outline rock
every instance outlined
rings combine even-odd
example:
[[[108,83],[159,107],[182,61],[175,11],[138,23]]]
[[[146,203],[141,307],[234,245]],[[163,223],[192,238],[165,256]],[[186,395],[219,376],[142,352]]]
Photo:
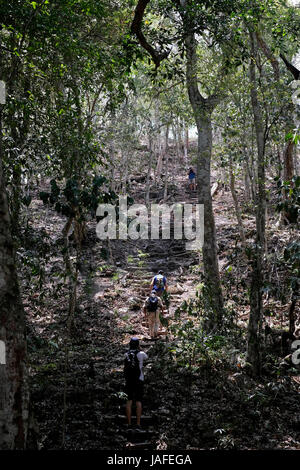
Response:
[[[171,286],[168,288],[168,292],[171,294],[180,294],[184,292],[184,288],[182,287],[178,284],[175,285],[177,286]]]
[[[121,295],[120,294],[119,292],[105,292],[104,295],[104,297],[109,298],[115,298]]]
[[[141,300],[137,297],[130,297],[128,300],[128,307],[132,310],[137,310],[141,309],[142,305],[141,304]]]
[[[159,410],[159,415],[162,416],[170,415],[170,410],[166,408],[162,407]]]

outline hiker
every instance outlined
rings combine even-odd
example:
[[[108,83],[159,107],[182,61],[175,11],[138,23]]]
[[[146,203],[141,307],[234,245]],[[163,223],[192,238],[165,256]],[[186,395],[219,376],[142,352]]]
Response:
[[[188,176],[189,180],[189,186],[190,190],[196,190],[196,179],[195,181],[196,175],[193,169],[191,168],[190,167]]]
[[[167,284],[167,280],[162,270],[161,269],[158,273],[158,275],[154,276],[151,282],[150,288],[150,292],[155,289],[157,297],[158,295],[160,298],[165,290],[167,293],[168,288]]]
[[[148,358],[147,354],[140,350],[139,342],[138,338],[134,337],[130,339],[129,350],[126,352],[124,360],[124,373],[126,385],[125,386],[125,393],[127,394],[126,413],[128,429],[132,429],[131,423],[132,405],[133,400],[135,400],[136,406],[136,430],[140,431],[141,427],[140,423],[142,411],[142,403],[144,384],[144,379],[143,364]]]
[[[153,289],[150,295],[145,301],[143,306],[143,310],[145,317],[148,322],[149,330],[151,339],[157,339],[158,333],[160,327],[159,308],[163,314],[163,305],[161,299],[157,295],[156,291]]]

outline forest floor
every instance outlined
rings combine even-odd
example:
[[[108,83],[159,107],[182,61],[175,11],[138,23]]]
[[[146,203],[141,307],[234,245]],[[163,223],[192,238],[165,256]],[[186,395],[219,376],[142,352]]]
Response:
[[[268,221],[269,281],[276,286],[276,295],[267,289],[264,298],[266,315],[265,324],[271,328],[271,333],[265,336],[266,353],[262,376],[257,380],[248,376],[244,367],[246,342],[246,329],[249,313],[250,266],[240,243],[232,198],[226,185],[216,195],[213,200],[217,234],[220,269],[226,303],[228,334],[215,338],[211,343],[198,332],[199,316],[193,316],[188,301],[198,302],[201,290],[201,265],[198,253],[185,250],[184,242],[179,240],[164,240],[112,241],[108,251],[96,235],[96,221],[89,221],[86,241],[82,248],[79,276],[78,299],[74,326],[69,339],[67,326],[68,288],[63,277],[62,234],[64,219],[53,210],[44,206],[37,193],[28,210],[30,223],[26,230],[27,247],[19,254],[25,266],[21,280],[25,309],[27,313],[31,400],[35,420],[31,425],[40,449],[96,449],[116,450],[131,446],[122,418],[126,399],[123,392],[123,358],[131,336],[137,335],[149,357],[145,372],[146,377],[143,415],[148,415],[150,424],[145,435],[146,443],[153,449],[169,450],[206,449],[300,449],[300,426],[299,403],[300,371],[282,360],[288,353],[275,331],[287,328],[289,300],[279,295],[288,272],[275,259],[290,239],[290,232],[275,227],[275,217],[271,214]],[[148,292],[151,279],[158,269],[163,269],[168,279],[170,298],[167,327],[162,327],[158,342],[150,342],[147,325],[143,322],[141,307]],[[186,187],[186,176],[180,176],[184,170],[179,168],[170,188],[170,202],[196,202],[195,194],[190,194]],[[255,224],[253,210],[240,198],[248,244],[255,238]],[[132,194],[136,202],[143,202],[144,184],[132,182]],[[151,201],[159,202],[163,187],[153,191]],[[195,347],[191,349],[189,339],[196,335]]]

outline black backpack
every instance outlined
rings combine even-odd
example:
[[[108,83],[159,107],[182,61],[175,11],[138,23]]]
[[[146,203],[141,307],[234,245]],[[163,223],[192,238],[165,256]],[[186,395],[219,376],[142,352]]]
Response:
[[[124,362],[124,375],[126,380],[128,380],[135,381],[139,379],[141,371],[140,368],[138,358],[137,359],[138,350],[129,350],[126,354],[126,356]]]
[[[157,310],[158,306],[158,297],[154,296],[156,297],[150,297],[148,298],[146,307],[149,312],[155,312]]]

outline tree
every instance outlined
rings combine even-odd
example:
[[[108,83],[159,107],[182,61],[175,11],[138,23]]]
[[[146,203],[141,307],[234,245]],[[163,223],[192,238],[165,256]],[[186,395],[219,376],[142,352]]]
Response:
[[[212,128],[211,117],[215,106],[219,103],[220,99],[215,93],[206,98],[199,92],[197,74],[197,59],[195,35],[189,31],[192,28],[190,15],[185,15],[183,20],[185,25],[185,44],[187,59],[186,71],[187,85],[189,97],[191,103],[198,132],[197,184],[198,192],[198,202],[204,205],[204,235],[203,260],[205,280],[211,299],[212,306],[215,313],[215,318],[211,318],[208,327],[213,328],[216,323],[220,326],[222,322],[223,312],[223,299],[219,274],[216,243],[215,225],[212,204],[210,180],[210,166],[212,150]]]
[[[247,361],[251,364],[254,374],[259,376],[261,364],[259,334],[260,336],[260,327],[263,316],[262,287],[263,287],[263,260],[265,245],[265,207],[266,203],[265,188],[265,144],[263,122],[261,107],[258,97],[256,73],[255,68],[257,53],[257,42],[251,26],[249,32],[251,52],[249,71],[251,86],[251,99],[254,123],[256,133],[257,155],[257,183],[258,189],[256,201],[256,237],[254,254],[250,296],[250,308],[251,308],[249,320],[248,331]]]
[[[186,81],[189,98],[193,111],[194,117],[198,132],[198,150],[197,171],[198,193],[198,202],[204,205],[204,238],[203,255],[204,273],[208,294],[211,299],[211,304],[214,317],[209,320],[207,327],[210,329],[222,324],[223,308],[223,299],[218,267],[215,228],[210,186],[210,166],[212,147],[212,135],[211,116],[214,109],[220,101],[220,94],[214,93],[207,97],[203,96],[198,89],[197,66],[198,66],[196,32],[200,34],[204,32],[204,24],[210,22],[205,15],[205,7],[207,7],[207,16],[211,17],[210,7],[205,5],[204,13],[195,6],[193,2],[186,1],[180,2],[174,1],[174,6],[181,18],[182,24],[177,32],[183,41],[186,55]],[[139,0],[135,12],[134,19],[131,26],[132,32],[136,34],[142,46],[151,56],[157,68],[163,59],[168,55],[168,51],[162,52],[149,44],[141,31],[141,25],[145,10],[149,1]]]
[[[6,191],[2,168],[2,134],[1,117],[3,105],[0,105],[0,261],[0,303],[1,307],[0,316],[0,340],[5,343],[6,363],[0,365],[0,450],[24,449],[26,446],[28,419],[29,396],[28,387],[26,356],[25,317],[20,293],[15,265],[15,251],[11,233],[10,216],[8,210]]]

